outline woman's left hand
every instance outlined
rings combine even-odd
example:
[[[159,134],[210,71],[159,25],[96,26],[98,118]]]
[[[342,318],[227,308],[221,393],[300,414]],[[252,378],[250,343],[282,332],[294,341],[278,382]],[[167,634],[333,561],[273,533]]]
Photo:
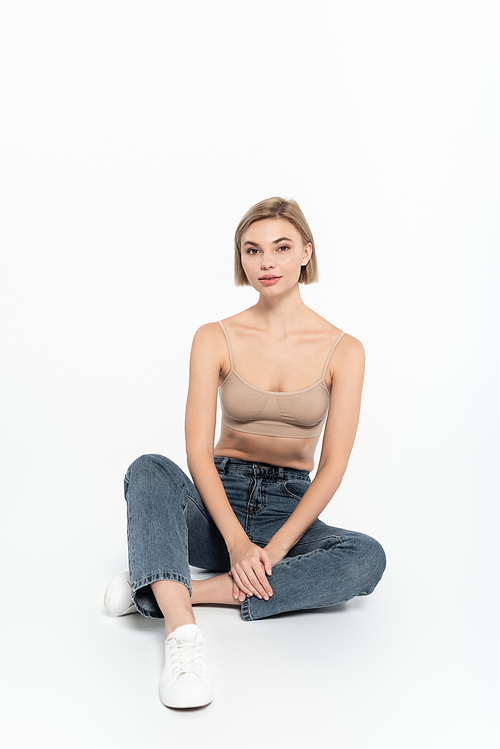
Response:
[[[266,545],[268,546],[263,547],[267,553],[271,562],[271,567],[273,567],[286,556],[286,553],[273,548],[271,544]],[[233,598],[237,598],[242,603],[247,597],[245,592],[240,589],[233,577]],[[229,571],[229,575],[232,577],[231,571]]]

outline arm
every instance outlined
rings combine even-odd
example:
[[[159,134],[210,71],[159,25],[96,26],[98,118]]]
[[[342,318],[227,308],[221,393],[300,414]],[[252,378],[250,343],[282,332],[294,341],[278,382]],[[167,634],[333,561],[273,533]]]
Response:
[[[365,360],[364,349],[360,341],[350,336],[345,338],[337,348],[334,356],[335,364],[330,364],[332,375],[331,397],[320,460],[316,475],[294,511],[268,544],[266,548],[274,565],[284,558],[288,552],[300,539],[307,529],[318,517],[328,504],[340,485],[348,464],[356,433],[359,419]]]
[[[222,365],[220,346],[212,323],[201,327],[195,334],[193,341],[190,360],[190,374],[185,419],[185,433],[187,462],[190,473],[203,501],[224,538],[228,547],[242,537],[246,536],[228,501],[213,460],[213,451],[215,432],[218,382]]]
[[[187,462],[190,473],[203,501],[224,539],[231,558],[231,572],[241,591],[248,595],[256,594],[260,597],[272,590],[262,569],[261,559],[270,573],[271,562],[266,552],[251,542],[235,515],[227,497],[214,463],[214,449],[218,382],[224,359],[225,347],[220,326],[216,323],[210,323],[201,327],[194,336],[190,361],[190,375],[185,418],[185,431]]]

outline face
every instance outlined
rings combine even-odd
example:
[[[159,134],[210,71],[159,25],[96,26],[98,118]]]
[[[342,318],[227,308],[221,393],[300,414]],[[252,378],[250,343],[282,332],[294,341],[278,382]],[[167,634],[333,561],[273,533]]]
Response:
[[[270,294],[278,294],[292,287],[297,284],[302,266],[306,265],[311,256],[312,248],[311,243],[305,244],[301,235],[290,221],[280,218],[273,218],[260,220],[252,223],[244,233],[241,240],[241,259],[243,268],[251,285],[261,293]]]

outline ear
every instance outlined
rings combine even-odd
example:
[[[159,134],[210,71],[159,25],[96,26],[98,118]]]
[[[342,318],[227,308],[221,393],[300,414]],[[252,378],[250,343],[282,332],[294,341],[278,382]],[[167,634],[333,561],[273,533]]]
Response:
[[[313,244],[309,243],[304,247],[302,260],[301,265],[304,266],[308,263],[311,257],[312,253],[312,245]]]

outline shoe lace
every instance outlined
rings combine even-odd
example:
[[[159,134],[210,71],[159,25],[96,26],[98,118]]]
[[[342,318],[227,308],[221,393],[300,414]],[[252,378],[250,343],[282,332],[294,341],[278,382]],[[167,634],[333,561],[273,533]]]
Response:
[[[195,661],[197,649],[197,643],[187,639],[179,639],[177,642],[177,653],[179,660],[179,667],[180,673],[184,673],[195,672]]]

